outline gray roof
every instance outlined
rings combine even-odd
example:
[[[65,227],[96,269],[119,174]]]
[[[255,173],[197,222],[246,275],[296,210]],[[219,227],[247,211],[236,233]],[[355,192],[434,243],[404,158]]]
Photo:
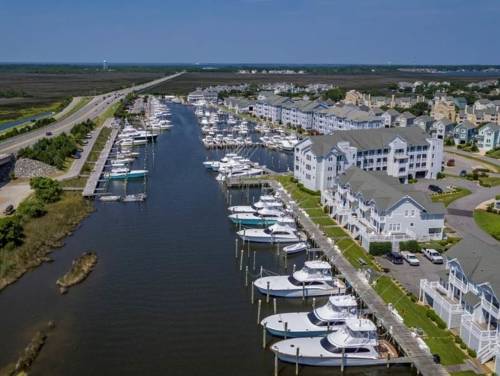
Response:
[[[397,178],[389,176],[384,172],[380,171],[365,171],[357,167],[353,166],[344,171],[346,172],[338,177],[338,182],[343,186],[349,184],[351,191],[360,193],[365,201],[373,201],[379,211],[384,211],[389,209],[399,202],[402,198],[407,197],[411,198],[422,206],[426,212],[433,214],[445,214],[445,209],[443,203],[434,203],[425,192],[416,190],[412,184],[401,184]]]
[[[416,122],[426,122],[424,123],[432,122],[433,120],[430,116],[426,115],[422,115],[418,117],[413,121]]]
[[[473,129],[477,127],[474,124],[467,120],[466,120],[456,126],[458,127],[456,128],[460,128]]]
[[[356,122],[378,121],[382,121],[382,119],[374,114],[373,112],[360,109],[360,107],[352,105],[336,105],[336,106],[324,109],[321,109],[317,111],[326,115],[330,115],[334,116],[338,118],[347,119]]]
[[[386,113],[390,115],[390,116],[395,117],[399,115],[400,114],[397,110],[391,109],[388,110],[384,113]]]
[[[469,280],[475,284],[480,284],[489,282],[497,295],[497,297],[500,293],[500,275],[499,271],[500,259],[500,243],[492,245],[474,237],[468,236],[463,239],[457,244],[450,248],[446,255],[451,259],[457,259],[460,264],[463,271]]]
[[[419,146],[428,145],[427,135],[423,130],[418,127],[408,127],[406,128],[380,128],[374,129],[342,130],[336,131],[331,135],[313,136],[309,138],[312,144],[312,152],[318,156],[325,156],[341,142],[347,142],[352,146],[356,147],[358,151],[365,150],[373,150],[386,148],[388,144],[398,137],[404,140],[409,144]]]
[[[413,114],[407,111],[404,112],[399,115],[399,117],[402,117],[408,119],[413,119],[416,117]]]
[[[481,125],[481,129],[488,127],[489,128],[493,131],[498,132],[496,131],[500,131],[500,125],[498,124],[492,123],[488,123],[482,126]]]

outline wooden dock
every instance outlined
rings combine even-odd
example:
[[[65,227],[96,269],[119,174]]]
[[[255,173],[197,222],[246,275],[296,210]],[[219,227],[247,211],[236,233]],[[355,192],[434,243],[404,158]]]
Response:
[[[100,156],[95,164],[94,168],[87,180],[85,187],[82,194],[85,197],[94,197],[96,194],[97,187],[102,176],[104,168],[110,152],[113,146],[120,129],[118,128],[113,128],[109,138],[101,152]]]
[[[342,275],[374,316],[378,324],[382,325],[389,333],[401,349],[404,354],[404,362],[408,360],[416,367],[420,374],[429,376],[448,375],[448,373],[443,366],[435,363],[432,355],[420,347],[416,339],[408,327],[396,319],[393,313],[389,310],[387,305],[358,270],[354,268],[342,254],[334,248],[333,241],[325,236],[319,228],[309,217],[305,215],[301,208],[295,203],[287,192],[277,181],[270,179],[266,183],[277,192],[284,192],[287,194],[282,194],[282,198],[287,207],[293,210],[294,215],[301,225],[304,230],[323,252]]]

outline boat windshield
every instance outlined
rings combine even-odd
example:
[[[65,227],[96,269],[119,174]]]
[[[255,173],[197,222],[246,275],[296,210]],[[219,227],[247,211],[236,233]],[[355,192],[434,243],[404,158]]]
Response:
[[[328,341],[328,337],[324,337],[320,342],[321,346],[326,350],[332,353],[337,354],[342,354],[342,348],[337,347]],[[363,347],[345,347],[344,350],[345,354],[360,353],[365,353],[370,352],[370,349]]]
[[[302,286],[302,283],[296,279],[292,276],[289,276],[288,279],[289,282],[296,286]]]

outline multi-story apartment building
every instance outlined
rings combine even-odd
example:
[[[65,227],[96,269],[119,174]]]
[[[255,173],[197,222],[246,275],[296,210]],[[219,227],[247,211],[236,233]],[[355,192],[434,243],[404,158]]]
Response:
[[[396,120],[400,114],[397,110],[391,109],[390,109],[386,111],[380,116],[383,118],[383,122],[385,127],[391,127],[396,125]]]
[[[398,178],[402,183],[413,177],[435,179],[441,170],[443,155],[443,140],[430,136],[416,126],[407,128],[388,128],[336,131],[331,135],[313,136],[303,140],[297,144],[294,150],[294,175],[306,188],[314,190],[325,190],[334,186],[334,178],[352,166],[356,166],[362,169],[370,171],[383,171],[388,175]]]
[[[344,105],[340,104],[329,108],[317,109],[312,113],[312,129],[324,134],[330,134],[338,130],[363,129],[371,129],[384,127],[383,119],[381,116],[377,116],[373,110],[362,110],[360,107],[352,105]]]
[[[442,95],[438,95],[432,100],[431,116],[436,120],[444,119],[448,119],[454,122],[459,120],[457,119],[458,111],[463,108],[461,107],[466,105],[463,98],[456,98]]]
[[[361,245],[368,251],[371,242],[393,242],[393,249],[397,249],[400,241],[412,240],[425,241],[442,239],[444,224],[445,209],[442,203],[434,203],[424,192],[415,190],[413,185],[400,183],[399,179],[389,176],[384,171],[365,171],[357,167],[352,166],[336,178],[333,187],[322,192],[322,203],[327,207],[330,214],[341,226],[346,227],[355,239],[359,239]]]
[[[216,103],[218,99],[218,94],[216,91],[207,89],[198,89],[188,94],[187,99],[188,102],[192,104],[199,103]]]
[[[267,92],[259,94],[259,95],[255,104],[254,113],[257,116],[271,121],[276,123],[280,123],[281,119],[282,105],[292,102],[291,98],[279,96],[272,93]]]
[[[281,105],[281,123],[304,129],[309,129],[313,128],[313,116],[314,112],[319,110],[328,109],[329,105],[321,101],[295,100],[297,101],[287,101]]]
[[[415,117],[412,113],[405,111],[397,116],[395,124],[400,127],[408,127],[413,125],[413,120],[414,122]]]
[[[478,129],[478,132],[476,137],[477,141],[477,145],[480,151],[484,152],[496,149],[496,148],[500,148],[500,125],[492,123],[488,123]]]
[[[253,109],[255,105],[255,101],[250,100],[245,98],[237,97],[228,97],[224,99],[224,105],[238,114],[240,113],[244,113],[253,112]]]
[[[497,356],[500,348],[500,294],[500,273],[498,273],[498,267],[500,260],[499,244],[492,245],[469,235],[447,251],[446,271],[440,274],[438,281],[421,280],[419,300],[432,307],[450,329],[455,329],[468,347],[476,351],[478,360],[484,363]],[[496,359],[498,373],[498,367],[500,359]]]

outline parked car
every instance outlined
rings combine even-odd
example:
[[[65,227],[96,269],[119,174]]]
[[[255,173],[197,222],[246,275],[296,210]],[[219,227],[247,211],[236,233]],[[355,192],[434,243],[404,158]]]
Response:
[[[442,264],[444,263],[444,259],[439,252],[438,252],[434,249],[427,248],[429,249],[424,249],[423,252],[424,256],[430,261],[435,264]]]
[[[47,136],[51,136],[54,134],[52,132],[48,131],[44,134]]]
[[[453,159],[449,159],[447,162],[447,166],[451,166],[449,167],[455,166],[455,160]]]
[[[401,255],[406,262],[412,266],[419,266],[420,264],[419,260],[418,259],[415,254],[412,253],[407,251],[403,251],[402,253],[401,251]]]
[[[441,194],[442,193],[443,193],[442,187],[441,189],[439,186],[431,184],[431,185],[428,186],[428,189],[433,192]]]
[[[403,259],[402,255],[398,252],[391,252],[387,254],[387,258],[394,264],[403,264]]]
[[[10,215],[14,213],[15,211],[14,206],[11,204],[9,204],[4,210],[4,214],[6,215]]]
[[[465,177],[467,175],[467,171],[465,170],[461,170],[459,174],[460,177]]]

